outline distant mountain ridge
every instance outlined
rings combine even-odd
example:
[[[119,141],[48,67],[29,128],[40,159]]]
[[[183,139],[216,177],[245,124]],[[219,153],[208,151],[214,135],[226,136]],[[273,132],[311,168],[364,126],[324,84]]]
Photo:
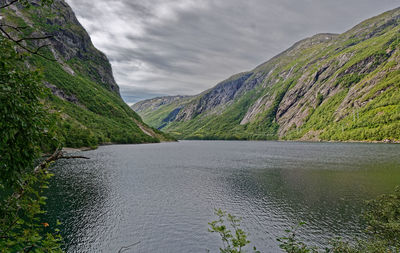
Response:
[[[155,106],[154,100],[143,101],[131,107],[143,117],[144,121],[152,126],[163,130],[181,139],[289,139],[312,140],[400,140],[400,7],[392,10],[362,22],[343,34],[318,34],[298,42],[288,49],[252,70],[235,75],[221,82],[214,87],[196,96],[171,99],[164,98],[164,103]]]
[[[167,105],[179,100],[192,98],[191,97],[193,96],[186,96],[179,95],[175,96],[168,96],[158,97],[146,100],[140,101],[131,106],[135,111],[150,110],[156,110],[160,107],[164,105]]]
[[[126,105],[120,97],[119,88],[114,79],[111,66],[106,56],[94,47],[90,37],[77,19],[73,11],[64,0],[55,0],[51,6],[39,6],[40,0],[29,0],[32,6],[28,8],[23,8],[17,3],[3,10],[1,16],[10,24],[21,27],[29,27],[23,31],[30,32],[29,36],[39,37],[44,35],[53,37],[43,40],[30,40],[28,45],[37,48],[43,45],[49,45],[40,50],[41,54],[55,61],[47,60],[34,54],[29,60],[29,65],[33,68],[42,69],[44,78],[44,85],[48,87],[51,92],[45,102],[48,110],[58,117],[57,124],[57,131],[61,142],[66,146],[72,147],[93,146],[103,143],[133,143],[156,142],[169,139],[162,133],[146,125],[137,114]]]

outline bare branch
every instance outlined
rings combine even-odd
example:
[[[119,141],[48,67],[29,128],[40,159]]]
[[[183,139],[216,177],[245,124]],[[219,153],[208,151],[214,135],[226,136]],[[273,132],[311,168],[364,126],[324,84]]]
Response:
[[[37,166],[35,167],[34,172],[35,174],[39,172],[41,170],[46,168],[48,164],[59,159],[59,158],[63,156],[63,154],[61,148],[57,148],[53,154],[42,162]]]
[[[15,40],[0,26],[0,31],[9,39],[13,41]]]
[[[39,40],[48,39],[53,37],[55,36],[49,35],[48,36],[38,37],[31,37],[23,38],[13,41],[17,43],[20,42],[30,40]]]
[[[81,156],[63,156],[58,159],[91,159],[89,157]]]
[[[47,36],[35,38],[31,38],[15,39],[1,26],[0,27],[0,31],[10,40],[15,43],[21,48],[26,51],[32,54],[37,55],[47,60],[52,61],[57,61],[39,53],[39,50],[49,45],[44,45],[39,47],[35,50],[33,50],[29,48],[21,43],[22,42],[26,40],[37,40],[50,38],[53,36]]]
[[[3,9],[14,4],[15,3],[19,1],[20,0],[14,0],[2,6],[0,6],[0,9]]]
[[[46,44],[44,45],[43,45],[39,47],[34,51],[35,53],[36,55],[40,49],[45,47],[50,46],[50,44]]]
[[[46,168],[48,164],[57,160],[64,159],[90,159],[89,157],[81,156],[64,156],[64,153],[63,153],[61,148],[57,148],[57,150],[49,157],[40,164],[34,168],[34,173],[38,173],[40,170]]]
[[[2,23],[2,25],[0,22],[0,26],[2,26],[6,27],[11,28],[17,31],[22,31],[20,30],[26,29],[29,27],[27,26],[14,26]]]

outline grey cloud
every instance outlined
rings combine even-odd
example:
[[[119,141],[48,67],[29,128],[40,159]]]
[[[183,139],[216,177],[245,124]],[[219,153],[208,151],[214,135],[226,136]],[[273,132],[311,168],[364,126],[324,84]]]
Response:
[[[112,63],[116,79],[120,85],[122,95],[128,103],[153,96],[182,94],[183,95],[196,94],[212,86],[233,74],[251,69],[284,50],[297,41],[320,32],[341,33],[365,19],[398,6],[397,0],[278,0],[144,0],[102,0],[92,1],[66,0],[75,11],[79,19],[92,37],[94,44],[108,56]]]

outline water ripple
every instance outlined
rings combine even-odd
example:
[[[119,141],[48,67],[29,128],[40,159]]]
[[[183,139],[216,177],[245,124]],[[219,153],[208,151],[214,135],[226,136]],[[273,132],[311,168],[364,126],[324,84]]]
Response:
[[[218,251],[219,241],[216,235],[207,232],[207,223],[217,218],[213,215],[214,208],[220,208],[243,218],[243,226],[250,234],[250,240],[263,252],[280,252],[276,238],[285,234],[284,230],[304,220],[308,224],[299,231],[299,235],[307,241],[324,243],[330,236],[340,236],[348,238],[361,233],[362,223],[358,217],[364,201],[379,194],[391,191],[400,180],[400,145],[365,144],[266,142],[185,141],[178,143],[166,143],[146,145],[122,145],[106,146],[84,153],[92,159],[83,161],[78,160],[58,162],[54,170],[55,176],[52,180],[48,193],[47,218],[52,225],[58,219],[64,223],[61,228],[67,252],[117,252],[121,247],[141,242],[126,252],[195,252]]]

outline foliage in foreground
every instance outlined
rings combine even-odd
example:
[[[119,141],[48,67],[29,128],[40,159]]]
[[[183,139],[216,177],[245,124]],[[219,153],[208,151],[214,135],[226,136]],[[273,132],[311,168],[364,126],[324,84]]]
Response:
[[[10,195],[1,200],[0,215],[0,252],[62,252],[60,246],[62,239],[57,228],[55,230],[52,223],[50,224],[40,219],[40,215],[44,213],[42,207],[45,203],[46,198],[42,196],[43,190],[47,188],[48,180],[52,175],[45,168],[35,173],[25,173],[21,179],[23,183],[20,188]],[[4,194],[3,188],[0,193]],[[59,223],[54,225],[59,225]]]
[[[400,252],[400,185],[395,190],[393,194],[388,194],[382,195],[375,199],[367,202],[367,208],[363,215],[366,223],[366,229],[367,239],[356,238],[352,241],[346,241],[339,238],[333,238],[325,247],[321,248],[307,244],[300,239],[297,234],[297,229],[305,224],[303,222],[296,226],[286,230],[288,236],[282,237],[277,239],[280,244],[280,248],[285,252],[292,253],[389,253]],[[228,230],[224,224],[224,217],[227,217],[227,221],[230,222],[232,227],[237,228],[240,226],[240,219],[218,209],[215,214],[220,218],[216,221],[209,223],[211,227],[210,232],[219,232],[224,247],[220,249],[220,253],[239,253],[244,252],[243,247],[249,243],[246,232],[240,229],[241,232],[232,234],[230,230]]]
[[[215,215],[218,216],[218,220],[213,221],[209,223],[210,227],[208,232],[214,233],[218,233],[222,240],[223,246],[220,250],[221,253],[239,253],[244,252],[243,248],[251,242],[247,238],[248,234],[240,228],[240,223],[241,219],[233,215],[227,213],[219,209],[215,210]],[[253,247],[254,253],[259,253],[255,247]],[[225,225],[227,223],[230,225]]]
[[[291,230],[287,230],[288,236],[278,239],[280,246],[285,252],[292,253],[316,253],[320,252],[333,253],[338,253],[342,252],[347,253],[360,253],[364,252],[373,253],[400,252],[400,187],[397,187],[393,194],[382,195],[375,199],[367,202],[367,208],[363,215],[364,218],[367,225],[366,229],[367,237],[366,239],[355,238],[353,241],[344,241],[339,238],[332,239],[330,243],[323,249],[308,245],[300,240],[297,236],[296,231],[297,228],[292,228]],[[300,226],[304,224],[305,223],[301,223]]]
[[[1,134],[0,143],[0,162],[1,166],[0,175],[0,252],[56,252],[61,251],[59,245],[61,238],[57,231],[53,232],[48,223],[41,221],[39,217],[44,211],[40,208],[45,202],[42,192],[47,186],[47,182],[51,174],[45,169],[34,170],[34,165],[43,147],[43,143],[51,143],[51,129],[49,119],[46,115],[43,103],[41,101],[44,95],[43,91],[40,72],[27,69],[24,65],[24,56],[16,51],[12,43],[4,38],[0,38],[0,80],[1,84],[0,91],[0,130]]]
[[[3,29],[0,38],[0,131],[1,135],[0,142],[0,252],[61,252],[60,244],[61,240],[58,230],[46,222],[41,220],[40,216],[43,212],[42,207],[45,203],[45,197],[42,196],[43,190],[47,188],[48,179],[52,176],[45,167],[35,167],[36,162],[42,150],[51,150],[54,146],[52,118],[47,115],[43,102],[45,94],[42,83],[42,76],[40,71],[29,69],[26,63],[28,54],[22,53],[21,50],[30,52],[29,48],[12,40]],[[19,2],[25,8],[29,7],[29,2],[25,0],[19,1],[10,1],[9,5]],[[42,0],[41,4],[51,4],[50,0]],[[7,5],[2,5],[1,9],[5,9]],[[2,24],[2,29],[7,25]]]

